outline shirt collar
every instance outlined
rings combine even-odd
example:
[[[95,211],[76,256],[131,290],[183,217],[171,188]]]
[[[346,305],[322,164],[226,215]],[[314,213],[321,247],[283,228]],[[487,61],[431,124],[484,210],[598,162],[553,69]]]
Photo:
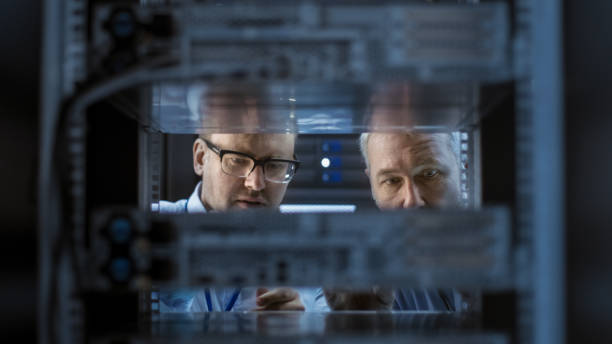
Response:
[[[195,188],[195,189],[189,198],[187,204],[187,212],[190,213],[206,213],[206,210],[202,202],[200,197],[201,193],[201,181],[200,181]]]

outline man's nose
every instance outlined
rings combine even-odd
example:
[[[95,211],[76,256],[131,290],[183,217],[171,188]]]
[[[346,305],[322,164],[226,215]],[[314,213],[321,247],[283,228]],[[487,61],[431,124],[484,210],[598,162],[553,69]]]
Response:
[[[421,207],[425,205],[425,203],[420,194],[418,187],[413,180],[409,179],[404,185],[401,191],[403,199],[402,200],[402,208],[414,208]]]
[[[264,175],[263,168],[262,166],[258,166],[246,177],[245,182],[245,186],[250,189],[252,190],[259,191],[264,189],[265,187],[265,179]]]

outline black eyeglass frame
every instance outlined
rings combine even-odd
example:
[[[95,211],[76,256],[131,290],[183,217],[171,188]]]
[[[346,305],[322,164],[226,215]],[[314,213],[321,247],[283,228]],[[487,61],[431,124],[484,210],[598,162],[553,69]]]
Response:
[[[265,171],[264,164],[270,161],[277,162],[285,162],[292,163],[296,166],[291,177],[288,181],[276,181],[265,179],[274,183],[289,183],[293,178],[297,172],[301,162],[297,160],[297,156],[294,153],[294,160],[273,158],[268,158],[259,160],[246,153],[236,151],[220,149],[220,148],[211,142],[206,139],[202,138],[202,140],[206,143],[207,147],[217,154],[222,162],[223,156],[229,153],[240,155],[246,157],[250,159],[255,163],[247,175],[240,178],[246,178],[249,174],[253,172],[257,166],[261,166],[265,176]],[[223,172],[229,175],[231,175],[224,171]]]

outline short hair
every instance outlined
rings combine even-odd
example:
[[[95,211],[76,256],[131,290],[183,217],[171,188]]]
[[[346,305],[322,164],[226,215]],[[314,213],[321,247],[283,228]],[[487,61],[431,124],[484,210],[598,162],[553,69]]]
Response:
[[[365,132],[360,135],[359,140],[359,148],[367,168],[369,168],[369,164],[367,154],[367,146],[370,134],[371,133]]]
[[[244,135],[263,135],[278,134],[282,134],[291,135],[293,138],[294,145],[297,141],[298,135],[298,133],[229,133],[227,134]],[[203,140],[206,141],[211,141],[212,135],[216,133],[212,133],[206,132],[208,133],[202,133],[198,134],[198,138]],[[294,148],[294,159],[298,159],[297,158],[295,154],[295,146]],[[224,133],[220,133],[218,134],[222,134]]]
[[[365,132],[360,135],[359,140],[359,148],[367,168],[369,168],[368,152],[367,151],[368,147],[368,143],[370,136],[371,132]],[[454,133],[447,132],[443,134],[447,134],[449,139],[447,142],[448,149],[453,153],[458,165],[460,161],[459,156],[459,150],[458,139]],[[414,134],[413,132],[406,132],[405,135],[410,136]]]

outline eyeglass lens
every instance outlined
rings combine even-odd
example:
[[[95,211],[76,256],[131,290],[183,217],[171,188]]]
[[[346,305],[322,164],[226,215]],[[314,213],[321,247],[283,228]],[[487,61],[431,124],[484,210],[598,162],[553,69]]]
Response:
[[[228,174],[239,177],[245,177],[249,175],[255,163],[252,159],[242,155],[233,153],[227,153],[223,155],[222,164],[223,171]],[[267,180],[278,182],[285,182],[290,180],[295,172],[295,168],[294,164],[290,162],[276,161],[272,160],[264,163],[264,175]]]

